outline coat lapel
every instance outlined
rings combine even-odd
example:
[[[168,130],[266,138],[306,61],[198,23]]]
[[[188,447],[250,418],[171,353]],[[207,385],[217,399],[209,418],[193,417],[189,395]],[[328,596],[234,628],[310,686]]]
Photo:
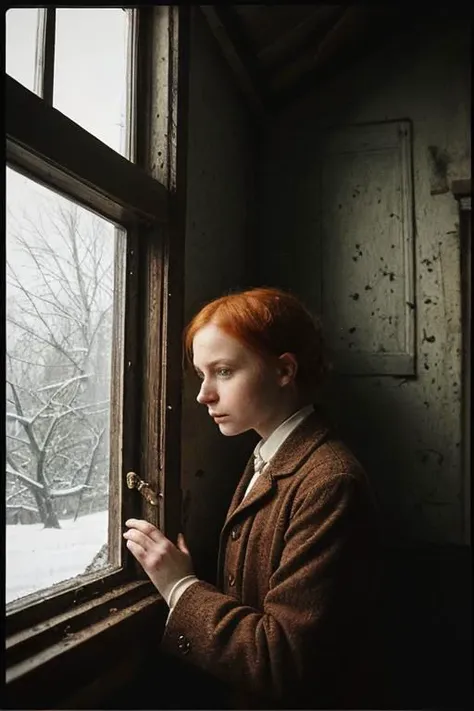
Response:
[[[307,418],[290,434],[254,485],[248,496],[243,498],[247,487],[254,473],[253,455],[249,460],[232,499],[224,525],[221,532],[218,557],[217,572],[218,585],[222,588],[222,574],[225,556],[226,540],[228,532],[235,521],[241,514],[254,511],[276,493],[277,489],[276,479],[293,474],[311,454],[318,447],[325,441],[330,430],[323,422],[319,413],[316,411]]]
[[[233,519],[236,514],[240,514],[250,506],[253,506],[266,497],[266,495],[274,489],[276,490],[276,485],[273,478],[264,472],[258,477],[248,495],[243,498],[247,487],[253,474],[253,465],[251,468],[251,474],[249,478],[245,480],[245,484],[241,491],[239,486],[238,496],[235,502],[233,500],[234,507],[230,509],[225,523],[225,527]]]
[[[224,535],[236,516],[251,507],[263,503],[270,492],[276,492],[276,484],[275,479],[293,474],[311,454],[326,438],[329,430],[322,420],[320,414],[316,411],[309,416],[290,434],[254,485],[247,497],[243,498],[247,487],[254,473],[253,462],[253,455],[249,460],[232,499],[222,531],[222,541]]]

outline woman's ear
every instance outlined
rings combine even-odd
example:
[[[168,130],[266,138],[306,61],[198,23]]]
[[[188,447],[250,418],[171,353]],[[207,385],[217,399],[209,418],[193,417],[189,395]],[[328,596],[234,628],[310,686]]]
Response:
[[[295,380],[298,368],[298,364],[295,356],[291,353],[284,353],[278,357],[278,370],[279,382],[281,386],[287,385]]]

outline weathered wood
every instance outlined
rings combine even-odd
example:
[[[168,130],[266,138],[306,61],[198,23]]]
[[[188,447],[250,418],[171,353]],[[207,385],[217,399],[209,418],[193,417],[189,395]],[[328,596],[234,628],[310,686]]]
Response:
[[[17,665],[21,666],[22,662],[56,644],[60,644],[66,639],[109,615],[111,609],[118,612],[141,600],[154,594],[158,600],[158,594],[150,582],[136,581],[115,588],[97,599],[93,599],[72,608],[32,627],[27,628],[7,637],[5,645],[5,656],[8,669],[6,678],[13,678],[13,668]]]
[[[40,592],[29,595],[13,602],[8,605],[8,613],[5,620],[5,630],[7,636],[27,628],[35,626],[52,617],[72,609],[83,601],[100,597],[108,590],[126,583],[127,578],[124,570],[115,571],[110,569],[94,573],[88,576],[82,576],[71,588],[71,581],[65,581]]]
[[[165,297],[164,327],[166,335],[166,350],[164,356],[166,367],[166,378],[162,404],[165,425],[162,434],[161,450],[164,454],[162,470],[164,477],[163,483],[164,495],[163,523],[167,536],[176,541],[177,532],[182,531],[181,451],[181,422],[182,404],[181,399],[183,371],[182,367],[183,357],[182,339],[184,303],[184,251],[186,226],[187,162],[189,72],[190,8],[173,6],[171,17],[171,67],[168,99],[170,120],[168,181],[170,192],[170,209],[166,248]]]
[[[210,28],[220,46],[223,53],[234,73],[240,87],[259,120],[264,120],[266,112],[261,84],[256,76],[258,70],[250,53],[245,47],[236,24],[236,18],[231,16],[231,9],[224,6],[206,5],[200,7],[208,22]]]
[[[133,468],[157,493],[162,493],[160,435],[162,426],[161,397],[163,382],[162,342],[164,337],[162,327],[164,264],[164,243],[166,227],[159,225],[147,230],[141,241],[141,256],[140,279],[142,292],[140,316],[141,330],[141,361],[142,399],[139,461]],[[167,76],[168,66],[167,60],[168,44],[167,34],[169,6],[160,6],[156,8],[146,8],[141,17],[139,31],[139,55],[141,59],[142,78],[138,91],[138,99],[147,119],[139,127],[138,157],[145,171],[159,182],[168,193],[166,178],[168,157],[166,140],[168,125],[166,82],[162,91],[156,92],[154,86],[156,72],[162,72],[162,77]],[[136,491],[129,491],[128,496],[140,501],[141,517],[160,527],[162,503],[156,508],[146,503]],[[159,135],[162,140],[161,151],[157,151],[151,156],[156,121],[159,125]],[[161,46],[155,32],[155,12],[159,14],[160,28],[163,32]],[[157,156],[159,160],[158,170],[154,170]],[[167,208],[166,220],[170,213]],[[138,563],[135,568],[140,571]]]
[[[126,473],[136,466],[139,454],[141,387],[141,355],[140,344],[141,338],[140,303],[140,240],[142,236],[139,230],[131,228],[127,233],[126,246],[117,242],[116,249],[113,336],[113,353],[111,387],[109,504],[108,555],[111,564],[129,567],[132,563],[132,557],[129,553],[122,535],[126,519],[140,515],[140,502],[129,494],[126,484]]]
[[[149,80],[150,115],[153,119],[149,132],[149,144],[146,151],[149,172],[169,190],[170,196],[167,226],[147,243],[147,317],[145,341],[147,352],[144,378],[147,386],[144,399],[142,469],[151,485],[165,496],[160,499],[158,511],[145,506],[146,517],[164,530],[167,536],[174,540],[180,528],[181,510],[180,469],[181,355],[181,334],[182,330],[185,206],[185,173],[186,161],[188,52],[189,38],[188,9],[171,6],[158,6],[152,9],[151,24],[152,71]]]
[[[156,645],[166,617],[166,605],[157,599],[157,594],[153,593],[124,607],[115,608],[108,603],[108,609],[98,621],[84,627],[68,637],[66,632],[63,638],[32,657],[10,668],[7,674],[7,685],[4,700],[7,708],[17,709],[32,708],[65,708],[64,702],[89,684],[92,679],[106,675],[119,665],[127,661],[134,666],[134,662],[143,663],[151,647]],[[91,696],[88,707],[95,708],[95,699]],[[121,680],[115,676],[115,687],[120,686]],[[151,628],[157,631],[156,637],[149,634]]]

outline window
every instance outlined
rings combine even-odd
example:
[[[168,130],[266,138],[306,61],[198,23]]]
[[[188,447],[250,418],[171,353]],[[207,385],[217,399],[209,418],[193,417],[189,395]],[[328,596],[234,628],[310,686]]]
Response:
[[[128,553],[122,537],[124,520],[134,514],[158,524],[172,537],[178,524],[179,480],[167,472],[178,471],[180,369],[172,370],[169,364],[180,363],[182,245],[184,177],[177,149],[183,129],[178,106],[186,55],[177,50],[187,42],[185,11],[172,5],[135,9],[103,8],[37,8],[7,12],[6,138],[7,180],[7,337],[6,392],[7,616],[6,629],[7,703],[10,708],[57,707],[97,675],[96,660],[84,649],[108,640],[109,647],[128,655],[133,634],[138,635],[134,663],[139,663],[143,637],[159,596]],[[152,506],[125,483],[128,471],[135,471],[160,495],[159,506]],[[40,670],[54,666],[55,684],[45,684]],[[122,651],[117,635],[125,623],[130,635]],[[114,663],[115,655],[105,655],[101,672]]]
[[[87,573],[121,567],[120,529],[117,502],[108,495],[121,476],[117,468],[121,442],[111,437],[112,425],[122,420],[120,395],[123,376],[124,267],[127,239],[126,215],[112,221],[99,205],[92,204],[69,185],[63,174],[64,184],[49,187],[46,175],[37,176],[12,161],[17,170],[7,169],[7,433],[6,468],[7,528],[6,537],[6,601],[16,608],[35,602],[34,594]],[[45,32],[17,36],[18,43],[36,41],[36,59],[54,53],[53,94],[60,106],[97,134],[101,124],[103,143],[119,149],[106,87],[118,98],[114,108],[121,107],[128,83],[133,84],[131,67],[134,63],[125,29],[133,26],[133,13],[114,8],[98,9],[98,23],[93,10],[37,10],[38,27],[45,25]],[[93,57],[98,69],[89,84],[95,91],[89,95],[77,76],[82,56],[76,41],[87,28],[86,20],[95,34],[102,32],[106,53]],[[108,151],[97,154],[91,136],[74,123],[75,133],[89,151],[92,170],[101,181],[98,168],[107,168]],[[122,113],[122,149],[127,152],[125,129],[132,125],[133,107],[129,104],[127,117]],[[46,73],[46,64],[35,64],[36,84],[45,86],[40,75]],[[53,124],[54,110],[44,114],[44,129]],[[19,53],[18,44],[12,44],[11,53]],[[72,136],[69,142],[73,152],[76,141]],[[104,33],[104,23],[108,18],[109,30]],[[61,128],[51,134],[61,138]],[[56,34],[47,31],[52,23]],[[100,85],[105,96],[98,98]],[[93,66],[86,66],[89,76]]]
[[[112,7],[107,8],[10,8],[6,16],[6,69],[7,73],[112,148],[127,157],[133,158],[130,145],[130,131],[133,121],[132,103],[135,90],[136,72],[133,71],[135,48],[133,11]]]
[[[6,503],[6,603],[91,570],[100,570],[108,565],[109,495],[111,398],[111,388],[122,376],[117,372],[112,380],[112,354],[122,360],[124,300],[120,291],[126,242],[125,231],[73,202],[7,168],[7,245],[6,316],[7,320],[6,376],[7,380]],[[115,312],[120,323],[112,323]]]

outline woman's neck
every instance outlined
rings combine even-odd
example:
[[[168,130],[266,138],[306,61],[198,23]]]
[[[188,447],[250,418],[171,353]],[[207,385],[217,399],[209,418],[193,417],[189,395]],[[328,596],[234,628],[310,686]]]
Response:
[[[279,408],[277,412],[257,429],[258,434],[266,441],[277,428],[290,417],[301,409],[307,405],[312,404],[310,399],[299,396],[281,404],[283,405]]]

